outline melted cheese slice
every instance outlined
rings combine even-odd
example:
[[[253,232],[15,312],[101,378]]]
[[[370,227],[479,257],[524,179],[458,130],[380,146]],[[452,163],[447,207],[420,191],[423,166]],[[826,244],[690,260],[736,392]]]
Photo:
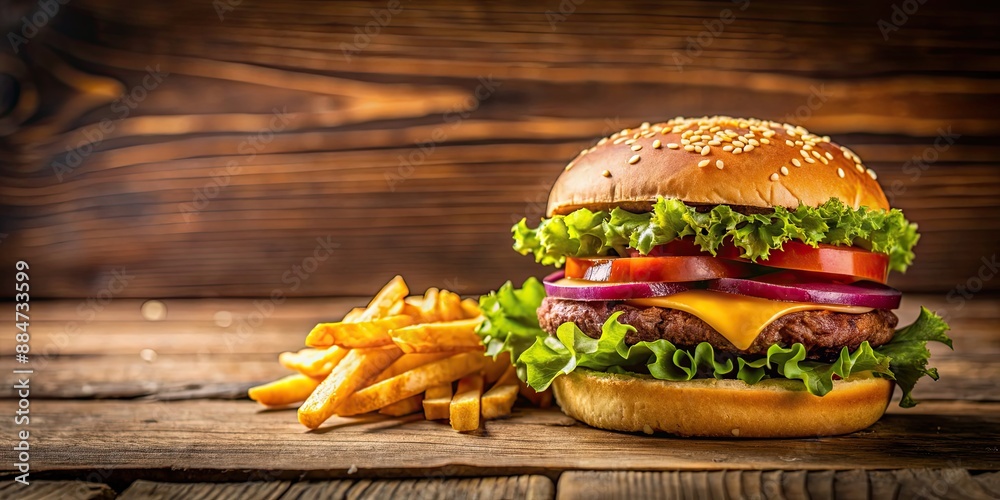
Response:
[[[821,310],[857,314],[870,312],[872,308],[796,302],[786,302],[706,290],[690,290],[664,297],[627,300],[627,304],[641,306],[651,306],[681,310],[696,316],[703,320],[741,350],[749,347],[764,328],[776,319],[793,312],[812,310]]]

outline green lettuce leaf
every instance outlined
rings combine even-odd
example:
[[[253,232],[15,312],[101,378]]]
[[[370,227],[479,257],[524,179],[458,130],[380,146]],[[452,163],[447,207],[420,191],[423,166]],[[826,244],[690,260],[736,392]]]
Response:
[[[561,266],[567,257],[589,257],[606,255],[612,250],[623,256],[630,247],[645,255],[654,247],[689,235],[701,249],[714,255],[721,244],[730,242],[742,250],[742,256],[755,261],[768,259],[771,250],[781,249],[784,242],[794,240],[815,246],[821,243],[837,245],[855,245],[889,256],[891,270],[904,272],[914,258],[912,250],[919,238],[916,225],[908,222],[899,210],[871,210],[865,207],[855,210],[834,198],[817,207],[798,206],[794,211],[777,206],[772,213],[744,215],[725,205],[719,205],[706,212],[700,212],[678,200],[660,197],[654,204],[651,212],[635,214],[616,207],[609,212],[580,209],[571,213],[542,220],[537,228],[531,230],[523,219],[512,228],[515,250],[525,255],[532,254],[541,264]]]
[[[716,352],[710,343],[704,342],[691,349],[680,348],[666,340],[644,341],[631,346],[625,344],[625,336],[636,329],[619,321],[620,313],[613,314],[604,324],[599,339],[590,338],[571,322],[560,325],[554,337],[545,333],[538,324],[536,311],[544,297],[544,288],[535,278],[529,278],[521,289],[515,289],[510,282],[479,300],[485,319],[477,331],[491,356],[508,350],[521,379],[538,391],[547,389],[557,376],[570,373],[578,368],[617,373],[646,373],[659,380],[683,381],[696,378],[739,379],[751,385],[768,378],[799,380],[810,394],[823,396],[833,389],[834,380],[865,372],[896,380],[904,395],[900,406],[909,407],[915,405],[910,393],[918,379],[925,375],[937,380],[937,371],[927,367],[930,354],[926,347],[927,341],[939,341],[951,347],[951,341],[945,334],[948,327],[937,315],[923,308],[916,323],[897,331],[892,341],[875,349],[866,341],[852,352],[845,347],[834,362],[807,361],[805,348],[800,342],[787,347],[772,345],[763,356],[745,357]]]
[[[903,396],[900,402],[900,407],[913,407],[916,403],[910,395],[918,379],[926,375],[937,381],[938,374],[936,369],[927,367],[931,352],[926,348],[927,341],[936,341],[953,348],[951,339],[945,333],[950,329],[941,317],[922,306],[920,314],[914,323],[897,331],[891,341],[877,348],[878,353],[890,358],[890,367],[902,392]]]

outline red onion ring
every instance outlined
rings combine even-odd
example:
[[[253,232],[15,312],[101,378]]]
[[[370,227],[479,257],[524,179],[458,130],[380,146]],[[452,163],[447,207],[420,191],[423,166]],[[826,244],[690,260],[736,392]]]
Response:
[[[894,309],[900,306],[901,292],[891,287],[873,282],[859,282],[852,284],[826,283],[821,282],[811,283],[797,283],[792,285],[778,284],[748,279],[728,278],[721,278],[708,283],[708,289],[722,292],[756,297],[774,300],[868,307],[879,309]]]
[[[608,301],[658,297],[670,295],[691,289],[686,283],[664,282],[601,283],[590,286],[576,286],[562,285],[555,282],[564,277],[564,271],[559,271],[544,278],[543,282],[547,296],[569,300],[586,301]]]

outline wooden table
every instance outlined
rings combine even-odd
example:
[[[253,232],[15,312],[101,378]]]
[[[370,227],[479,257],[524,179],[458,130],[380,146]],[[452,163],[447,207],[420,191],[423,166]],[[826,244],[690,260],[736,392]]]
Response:
[[[397,419],[374,416],[335,419],[312,433],[298,425],[293,410],[264,410],[244,397],[247,386],[284,375],[275,354],[298,348],[312,323],[340,316],[364,299],[296,299],[268,308],[268,302],[248,300],[169,300],[164,302],[115,299],[93,315],[76,300],[33,303],[31,400],[31,485],[27,490],[5,479],[0,495],[74,496],[86,498],[195,497],[211,493],[223,498],[378,498],[419,494],[432,498],[582,498],[602,498],[615,489],[628,498],[687,494],[813,498],[850,493],[859,497],[982,497],[1000,492],[1000,404],[998,397],[1000,339],[997,335],[1000,301],[991,296],[977,296],[958,310],[939,296],[910,294],[899,311],[903,324],[912,320],[920,303],[949,314],[956,351],[932,345],[940,382],[923,381],[916,392],[922,404],[906,411],[893,404],[884,418],[868,430],[842,437],[794,440],[727,440],[689,439],[604,432],[576,423],[555,409],[517,408],[513,418],[486,422],[480,432],[459,435],[444,424],[413,417]],[[15,410],[13,382],[0,389],[5,414]],[[0,434],[15,435],[12,419],[0,419]],[[11,460],[3,461],[3,476],[13,476]],[[3,338],[0,347],[9,352],[11,339]]]

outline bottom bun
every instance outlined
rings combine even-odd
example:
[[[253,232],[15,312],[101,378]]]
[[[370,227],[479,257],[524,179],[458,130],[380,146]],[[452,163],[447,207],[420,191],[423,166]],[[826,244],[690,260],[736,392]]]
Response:
[[[833,390],[822,398],[808,393],[801,382],[784,379],[765,379],[753,385],[737,380],[700,379],[680,382],[657,380],[647,376],[622,375],[578,369],[569,374],[557,377],[553,382],[554,395],[562,409],[567,415],[594,427],[611,430],[649,433],[660,431],[682,436],[761,438],[829,436],[850,433],[869,427],[884,414],[894,388],[893,382],[866,373],[835,381]]]

